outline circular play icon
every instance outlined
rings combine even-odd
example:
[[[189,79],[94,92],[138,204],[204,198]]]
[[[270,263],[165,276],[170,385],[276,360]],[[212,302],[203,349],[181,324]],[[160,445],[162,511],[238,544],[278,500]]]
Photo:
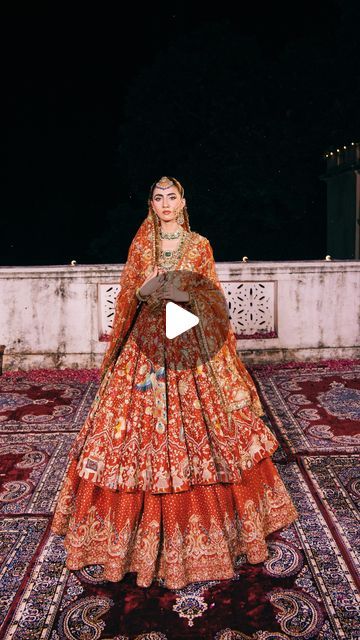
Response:
[[[141,302],[131,334],[146,357],[153,363],[173,370],[195,369],[213,358],[223,345],[226,340],[230,329],[229,310],[223,291],[215,282],[195,272],[183,270],[167,272],[162,282],[158,284],[158,278],[153,278],[155,289],[145,302]]]

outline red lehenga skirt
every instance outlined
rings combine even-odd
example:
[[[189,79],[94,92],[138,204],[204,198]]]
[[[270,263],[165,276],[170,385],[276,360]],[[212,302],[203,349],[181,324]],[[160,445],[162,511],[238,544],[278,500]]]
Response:
[[[66,566],[73,571],[88,565],[103,565],[103,579],[117,582],[128,572],[136,572],[138,585],[147,588],[155,578],[162,578],[166,587],[176,589],[197,581],[227,579],[233,577],[236,557],[244,553],[249,563],[260,563],[269,556],[265,538],[272,532],[286,526],[297,518],[297,512],[271,458],[278,445],[277,440],[249,403],[228,413],[206,361],[192,370],[173,365],[180,352],[179,344],[168,350],[163,360],[159,357],[149,358],[148,349],[142,349],[141,339],[157,341],[158,333],[149,334],[156,325],[148,322],[145,306],[115,364],[104,378],[87,418],[70,451],[69,463],[60,492],[51,527],[54,533],[63,536],[67,553]],[[188,349],[195,334],[191,331],[185,333],[183,348]],[[219,368],[225,377],[229,367]],[[218,358],[228,357],[225,351]]]

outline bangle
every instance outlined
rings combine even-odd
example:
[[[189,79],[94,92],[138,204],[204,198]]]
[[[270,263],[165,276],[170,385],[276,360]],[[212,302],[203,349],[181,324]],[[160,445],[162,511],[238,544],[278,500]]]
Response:
[[[136,290],[136,297],[137,297],[139,301],[144,302],[146,302],[147,298],[148,297],[143,297],[140,293],[140,288],[142,287],[138,287]]]

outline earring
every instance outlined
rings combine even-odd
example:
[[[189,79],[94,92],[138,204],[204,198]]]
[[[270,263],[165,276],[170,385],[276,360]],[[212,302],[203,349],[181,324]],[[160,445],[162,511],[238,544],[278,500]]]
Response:
[[[182,225],[184,222],[183,210],[182,209],[178,215],[177,214],[176,220],[179,225]]]

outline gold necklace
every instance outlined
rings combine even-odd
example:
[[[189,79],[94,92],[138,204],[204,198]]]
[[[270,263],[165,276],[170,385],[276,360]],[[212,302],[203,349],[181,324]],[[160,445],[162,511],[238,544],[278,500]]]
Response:
[[[182,228],[181,235],[181,239],[179,245],[176,249],[170,250],[169,249],[160,251],[159,261],[161,262],[161,265],[164,269],[169,271],[173,269],[179,261],[182,254],[182,250],[186,234]]]
[[[165,232],[161,230],[160,231],[160,235],[161,239],[176,239],[179,237],[182,230],[180,229],[178,229],[174,232]]]

